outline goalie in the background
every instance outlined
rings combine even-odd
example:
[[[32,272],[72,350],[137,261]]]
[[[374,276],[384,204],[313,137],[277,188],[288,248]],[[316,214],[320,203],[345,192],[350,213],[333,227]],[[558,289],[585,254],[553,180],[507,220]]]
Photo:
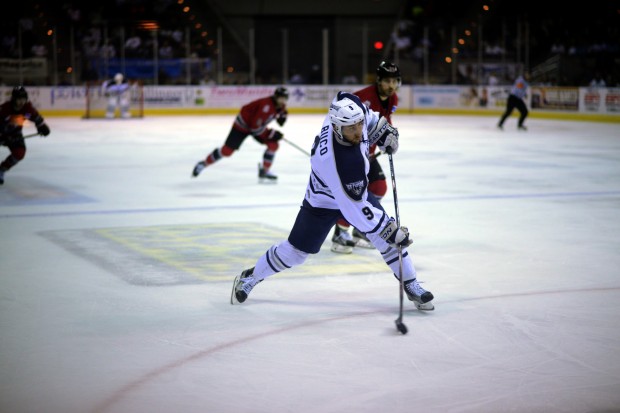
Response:
[[[109,79],[103,82],[102,87],[102,91],[108,100],[106,112],[106,118],[111,119],[115,118],[115,114],[117,107],[119,108],[121,117],[126,119],[132,117],[129,110],[131,94],[130,85],[123,75],[123,74],[117,72],[113,79]]]

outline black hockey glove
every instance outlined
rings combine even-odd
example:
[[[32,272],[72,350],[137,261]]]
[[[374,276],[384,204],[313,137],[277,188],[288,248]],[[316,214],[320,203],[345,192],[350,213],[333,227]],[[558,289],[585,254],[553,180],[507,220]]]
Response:
[[[50,133],[50,128],[44,123],[41,124],[37,126],[37,132],[44,137],[49,135]]]
[[[278,141],[283,138],[283,134],[281,132],[274,130],[269,135],[269,140]]]
[[[288,115],[287,111],[283,111],[277,116],[276,121],[280,126],[283,126],[287,119],[287,115]]]

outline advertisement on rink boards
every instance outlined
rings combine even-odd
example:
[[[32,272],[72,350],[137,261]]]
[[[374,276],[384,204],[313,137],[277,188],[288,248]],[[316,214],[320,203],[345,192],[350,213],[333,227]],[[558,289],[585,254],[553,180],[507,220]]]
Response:
[[[593,88],[589,87],[585,88],[567,87],[537,87],[535,86],[531,88],[531,107],[534,111],[535,109],[569,112],[597,113],[620,114],[620,88]]]
[[[154,114],[214,113],[222,110],[235,112],[252,100],[271,95],[278,85],[242,86],[163,86],[145,85],[144,90],[144,107],[147,117],[151,108]],[[399,100],[398,113],[414,113],[419,110],[429,113],[458,110],[483,112],[488,111],[498,112],[504,109],[511,86],[457,86],[447,85],[428,86],[404,85],[398,90]],[[544,87],[532,86],[526,98],[526,104],[534,111],[595,114],[620,116],[620,88],[554,87]],[[86,86],[26,87],[30,99],[36,107],[48,115],[69,116],[82,116],[86,105]],[[299,112],[323,113],[337,92],[343,90],[351,92],[361,89],[366,85],[331,85],[325,86],[285,85],[289,91],[288,107]],[[12,86],[1,86],[0,96],[9,101]]]
[[[413,86],[412,88],[414,109],[478,109],[483,110],[490,109],[497,110],[505,107],[506,101],[510,90],[510,86],[458,86]]]
[[[584,93],[580,93],[580,106],[587,112],[591,112],[596,113],[601,112],[620,114],[620,88],[585,88]]]
[[[532,109],[556,110],[569,111],[579,111],[579,88],[573,87],[531,87],[531,105]]]

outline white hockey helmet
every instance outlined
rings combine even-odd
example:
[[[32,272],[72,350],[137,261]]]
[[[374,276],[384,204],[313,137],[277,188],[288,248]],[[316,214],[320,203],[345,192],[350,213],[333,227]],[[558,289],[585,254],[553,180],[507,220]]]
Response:
[[[365,115],[361,106],[348,97],[345,97],[339,100],[337,96],[332,102],[330,106],[329,113],[331,123],[332,123],[335,136],[339,143],[346,145],[352,145],[342,136],[342,127],[353,125],[365,120]]]
[[[118,84],[122,83],[124,78],[124,77],[122,73],[116,73],[114,77],[114,81]]]

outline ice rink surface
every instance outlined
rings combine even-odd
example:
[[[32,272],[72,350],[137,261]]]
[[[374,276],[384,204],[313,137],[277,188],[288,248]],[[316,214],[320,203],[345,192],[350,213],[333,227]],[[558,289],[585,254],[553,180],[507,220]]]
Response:
[[[607,413],[620,411],[620,126],[615,124],[528,119],[529,132],[516,132],[516,118],[508,119],[503,132],[496,130],[497,117],[394,116],[401,135],[400,151],[394,156],[401,220],[413,232],[412,256],[424,287],[435,294],[435,312],[421,313],[406,301],[404,319],[410,333],[401,336],[393,325],[398,313],[398,284],[375,250],[357,250],[349,256],[330,253],[330,239],[305,265],[274,276],[257,286],[243,306],[230,306],[231,280],[276,242],[287,238],[305,191],[310,165],[305,155],[283,141],[272,170],[281,177],[276,185],[258,184],[257,165],[265,149],[249,137],[234,156],[206,169],[196,180],[189,177],[195,163],[224,142],[235,115],[202,117],[158,117],[114,121],[49,118],[50,137],[29,139],[26,159],[5,175],[6,183],[0,187],[0,413],[208,413],[543,412]],[[321,115],[291,115],[283,130],[285,137],[308,150],[323,121]],[[394,213],[391,186],[382,205]],[[389,179],[388,158],[379,159]],[[9,152],[2,146],[0,159]]]

